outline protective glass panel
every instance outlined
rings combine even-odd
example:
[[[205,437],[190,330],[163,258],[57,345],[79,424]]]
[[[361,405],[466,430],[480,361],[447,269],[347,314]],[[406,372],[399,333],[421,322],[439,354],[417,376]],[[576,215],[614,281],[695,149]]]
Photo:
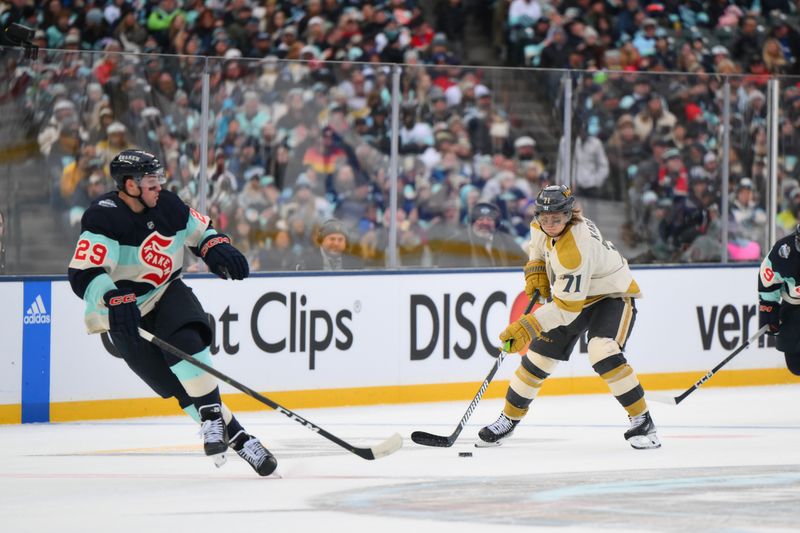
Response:
[[[721,260],[721,225],[719,211],[722,182],[721,161],[722,132],[721,81],[720,77],[701,74],[672,74],[617,71],[613,72],[572,72],[573,86],[570,183],[584,212],[632,263],[716,262]]]
[[[776,216],[776,240],[794,232],[797,225],[800,220],[800,162],[798,158],[800,154],[800,77],[779,77],[780,93],[778,151],[778,178]],[[770,249],[766,247],[764,254]]]

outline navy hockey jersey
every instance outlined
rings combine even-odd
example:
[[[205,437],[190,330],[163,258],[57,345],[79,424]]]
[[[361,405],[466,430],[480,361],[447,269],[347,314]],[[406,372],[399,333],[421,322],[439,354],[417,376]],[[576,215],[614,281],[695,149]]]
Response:
[[[777,241],[760,265],[758,289],[760,300],[778,303],[782,301],[794,305],[800,305],[800,287],[798,283],[800,279],[800,252],[797,251],[795,243],[795,235],[791,234]]]
[[[145,315],[156,305],[171,281],[180,277],[184,256],[184,246],[189,246],[197,256],[196,247],[208,236],[216,233],[209,218],[190,208],[173,193],[162,189],[156,207],[136,214],[120,199],[116,191],[103,195],[92,203],[82,217],[80,237],[68,269],[68,275],[72,290],[85,301],[85,321],[89,334],[108,330],[108,314],[102,296],[113,288],[129,288],[135,292],[141,313]]]

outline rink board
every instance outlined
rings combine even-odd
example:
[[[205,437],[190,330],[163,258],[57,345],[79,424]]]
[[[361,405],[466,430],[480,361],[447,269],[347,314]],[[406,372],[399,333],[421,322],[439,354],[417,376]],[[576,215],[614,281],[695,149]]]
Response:
[[[527,304],[518,270],[284,275],[260,275],[235,283],[206,276],[187,279],[213,320],[215,333],[212,351],[215,368],[291,408],[470,399],[494,362],[490,353],[500,331]],[[0,327],[4,341],[0,364],[0,423],[12,423],[177,414],[175,402],[158,399],[119,359],[110,355],[99,335],[87,335],[82,321],[83,305],[64,279],[37,278],[0,281]],[[648,389],[685,389],[757,329],[756,267],[714,267],[710,268],[638,268],[634,274],[646,297],[637,301],[638,317],[625,353]],[[781,353],[764,345],[765,340],[742,353],[706,386],[779,384],[797,381],[785,368]],[[606,386],[594,373],[585,356],[585,343],[579,343],[570,361],[559,366],[543,388],[542,394],[571,394],[605,392]],[[518,362],[512,355],[500,370],[486,397],[501,397]],[[263,406],[227,385],[221,386],[227,402],[236,409],[258,409]]]

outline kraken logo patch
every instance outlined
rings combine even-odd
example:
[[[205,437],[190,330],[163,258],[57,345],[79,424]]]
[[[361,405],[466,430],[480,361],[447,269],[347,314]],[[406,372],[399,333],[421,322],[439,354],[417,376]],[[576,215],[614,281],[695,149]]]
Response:
[[[786,260],[789,256],[790,252],[790,248],[788,244],[784,244],[779,248],[778,253],[778,255]]]
[[[153,283],[155,286],[159,286],[169,279],[172,272],[173,266],[172,258],[167,251],[168,247],[173,243],[173,239],[164,236],[157,232],[154,232],[143,242],[139,249],[139,255],[141,262],[150,267],[150,271],[142,276],[142,278]]]

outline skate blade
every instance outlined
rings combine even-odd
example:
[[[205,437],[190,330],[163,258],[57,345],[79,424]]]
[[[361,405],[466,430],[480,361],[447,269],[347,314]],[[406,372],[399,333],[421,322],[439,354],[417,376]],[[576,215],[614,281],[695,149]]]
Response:
[[[633,436],[627,439],[630,445],[635,449],[654,449],[659,448],[661,444],[658,438],[655,434],[647,435]]]
[[[501,439],[501,440],[494,442],[489,442],[483,441],[481,440],[474,443],[474,447],[479,448],[485,448],[498,447],[503,443],[505,439]]]
[[[216,468],[221,468],[227,461],[227,457],[225,453],[219,453],[221,454],[216,454],[212,456],[213,461]]]

